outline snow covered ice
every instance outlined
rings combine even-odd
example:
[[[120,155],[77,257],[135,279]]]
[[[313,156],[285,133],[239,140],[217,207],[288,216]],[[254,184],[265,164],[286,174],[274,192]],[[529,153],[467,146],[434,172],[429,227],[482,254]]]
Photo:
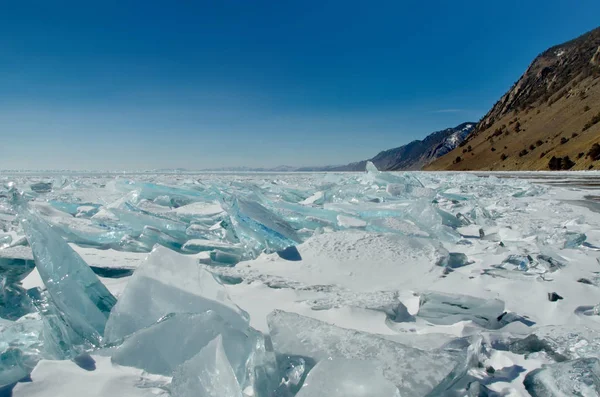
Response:
[[[599,396],[600,322],[600,213],[583,188],[536,183],[541,174],[530,173],[525,180],[467,173],[382,173],[370,164],[365,173],[210,174],[170,173],[40,175],[21,173],[0,176],[0,388],[14,396],[198,396],[272,397],[355,396]],[[598,178],[593,171],[584,177]]]

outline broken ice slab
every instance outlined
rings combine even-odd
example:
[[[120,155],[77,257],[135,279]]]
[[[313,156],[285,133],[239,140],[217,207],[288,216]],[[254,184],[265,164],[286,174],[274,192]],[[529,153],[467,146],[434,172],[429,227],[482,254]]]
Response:
[[[54,200],[49,200],[48,204],[57,209],[73,216],[90,218],[89,217],[93,216],[97,212],[101,205],[92,203],[70,202],[66,202]]]
[[[490,212],[486,209],[477,204],[475,204],[473,208],[468,212],[468,215],[471,220],[478,225],[483,226],[495,226],[496,222],[495,223],[494,218]]]
[[[224,349],[221,336],[218,336],[209,343],[195,356],[181,366],[175,371],[171,385],[172,395],[180,397],[195,397],[199,396],[208,397],[242,397],[242,391]]]
[[[138,330],[149,326],[170,313],[201,313],[212,309],[235,328],[245,328],[248,324],[250,316],[231,301],[225,289],[211,274],[200,266],[195,258],[179,254],[160,246],[155,248],[145,261],[138,267],[111,313],[106,326],[105,337],[108,343],[114,343]]]
[[[587,238],[587,237],[584,233],[566,232],[565,237],[564,248],[575,248],[579,246],[585,242]]]
[[[125,233],[117,230],[108,230],[102,227],[98,227],[86,219],[76,218],[56,209],[45,203],[33,202],[29,207],[37,214],[52,226],[53,230],[69,242],[84,246],[105,248],[109,245],[117,242],[122,238]]]
[[[33,269],[35,265],[33,255],[29,247],[21,246],[17,246],[13,247],[10,247],[0,250],[0,274],[9,281],[16,282],[23,280]]]
[[[246,364],[256,343],[256,338],[263,338],[258,332],[246,327],[239,330],[233,327],[214,311],[210,310],[204,313],[194,314],[181,313],[169,315],[149,327],[142,329],[127,337],[121,345],[117,347],[112,357],[113,362],[123,365],[136,367],[154,374],[171,375],[175,368],[191,358],[216,337],[221,335],[224,347],[238,380],[243,384],[246,377]]]
[[[497,299],[485,299],[462,295],[449,294],[434,292],[421,294],[419,305],[419,310],[416,316],[426,320],[433,324],[444,325],[450,325],[462,321],[471,321],[487,329],[497,329],[507,324],[507,320],[518,321],[525,320],[518,316],[509,316],[503,322],[502,320],[505,314],[504,309],[504,302]]]
[[[417,201],[407,206],[405,210],[405,215],[413,222],[417,225],[431,237],[434,237],[444,241],[450,241],[455,242],[461,239],[460,234],[453,229],[445,225],[442,217],[435,206],[423,201]]]
[[[225,214],[220,204],[213,202],[197,202],[176,208],[168,212],[168,214],[173,216],[183,222],[190,223],[210,224],[214,224],[216,220],[219,220]]]
[[[482,367],[482,361],[484,357],[483,337],[479,336],[469,345],[466,356],[463,362],[458,363],[454,369],[449,373],[447,377],[436,386],[426,397],[437,397],[460,396],[469,395],[467,393],[470,383],[478,378],[469,375],[469,371],[474,368]]]
[[[99,346],[109,313],[116,302],[115,298],[100,281],[87,264],[49,225],[30,209],[23,209],[21,215],[21,223],[33,252],[37,269],[52,300],[68,325],[79,335],[94,344]]]
[[[375,165],[371,162],[369,160],[366,164],[366,172],[367,176],[363,179],[371,182],[378,182],[387,184],[391,183],[394,184],[403,185],[409,188],[415,187],[418,188],[423,188],[423,184],[421,182],[417,177],[412,174],[408,173],[401,174],[389,172],[385,172],[379,171]]]
[[[52,183],[50,182],[39,182],[30,185],[30,189],[35,192],[38,193],[47,193],[52,191]]]
[[[215,198],[213,191],[203,192],[195,190],[169,186],[152,183],[147,183],[122,180],[118,180],[115,184],[116,188],[124,192],[135,190],[137,193],[132,198],[133,205],[144,199],[152,201],[160,197],[159,202],[175,208],[194,202],[201,201],[210,201]]]
[[[227,242],[223,242],[216,240],[197,239],[193,239],[186,242],[182,247],[182,251],[186,253],[196,254],[201,252],[217,250],[224,252],[240,255],[242,255],[244,251],[240,245],[232,244]]]
[[[298,397],[319,397],[323,396],[334,397],[369,397],[373,396],[382,397],[400,397],[400,393],[395,385],[383,377],[381,370],[378,366],[377,362],[346,359],[334,359],[330,360],[322,360],[309,372],[300,391],[295,395]]]
[[[28,375],[35,366],[38,361],[43,358],[45,354],[41,335],[42,331],[42,322],[37,315],[28,315],[14,322],[5,320],[1,322],[0,327],[0,387],[4,387],[20,380]]]
[[[291,225],[297,229],[304,228],[314,229],[316,228],[325,226],[336,227],[337,223],[337,218],[338,212],[316,207],[305,206],[298,204],[279,201],[280,202],[268,202],[271,206],[270,208],[287,221]]]
[[[440,209],[436,207],[435,210],[436,208],[437,213],[441,216],[442,224],[444,225],[455,229],[460,227],[465,226],[465,224],[461,218],[457,215],[462,215],[460,214],[456,215],[456,216],[450,213]]]
[[[408,184],[392,183],[388,183],[386,187],[386,193],[393,197],[404,198],[410,197],[411,198],[433,198],[436,194],[435,190],[428,188]]]
[[[275,310],[267,318],[270,333],[280,369],[286,367],[288,361],[303,358],[310,370],[315,363],[333,358],[374,361],[383,372],[383,376],[397,387],[403,397],[421,397],[434,388],[451,370],[460,359],[460,354],[454,351],[433,350],[425,351],[388,340],[372,334],[342,328],[317,320],[291,313]]]
[[[448,268],[453,269],[459,268],[473,263],[472,261],[469,261],[468,257],[463,253],[451,252],[446,256],[441,259],[436,265]]]
[[[260,203],[239,198],[233,200],[233,203],[226,208],[232,220],[238,236],[251,249],[260,250],[265,249],[269,252],[278,251],[302,242],[301,241],[295,230],[284,220],[264,207]]]
[[[537,262],[529,255],[511,254],[507,258],[503,260],[502,265],[503,268],[507,268],[507,265],[511,265],[515,267],[511,270],[527,271],[531,268],[536,266]]]
[[[164,233],[160,230],[154,227],[149,226],[145,226],[142,232],[137,240],[146,246],[153,247],[156,243],[173,250],[180,252],[185,241],[179,240],[168,235]]]
[[[106,217],[107,213],[102,211],[92,217],[92,221],[96,222],[104,227],[110,227],[121,231],[125,231],[133,235],[138,235],[142,233],[145,227],[152,227],[172,237],[183,241],[187,240],[186,230],[187,226],[185,223],[176,221],[147,214],[137,210],[134,206],[128,205],[127,209],[117,208],[111,208],[107,210],[109,214],[116,216],[117,221]]]
[[[33,269],[35,265],[30,249],[27,247],[13,247],[0,250],[0,317],[4,319],[15,320],[34,310],[24,288],[21,286],[21,282]]]
[[[118,243],[112,244],[109,247],[117,251],[123,251],[139,253],[148,253],[152,251],[153,246],[146,243],[138,240],[128,235],[124,235]]]
[[[523,383],[526,389],[532,397],[554,397],[577,396],[581,397],[596,396],[600,395],[600,360],[597,358],[583,358],[581,359],[546,365],[527,374]]]
[[[48,291],[37,288],[32,288],[27,291],[27,295],[41,317],[43,326],[42,331],[42,338],[44,349],[50,357],[57,359],[65,359],[72,358],[90,349],[94,348],[94,340],[90,341],[86,336],[76,332],[74,328],[70,326],[66,317],[54,303]]]

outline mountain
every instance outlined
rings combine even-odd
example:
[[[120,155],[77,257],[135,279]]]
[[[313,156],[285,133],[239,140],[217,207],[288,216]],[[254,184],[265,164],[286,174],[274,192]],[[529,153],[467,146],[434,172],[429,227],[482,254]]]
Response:
[[[600,27],[575,39],[548,49],[535,58],[522,76],[479,122],[474,132],[457,148],[427,166],[427,170],[516,170],[587,169],[600,168]]]
[[[364,171],[367,161],[371,161],[380,170],[388,171],[395,170],[418,170],[435,159],[448,153],[458,146],[473,130],[476,124],[473,122],[467,122],[453,128],[450,128],[432,133],[422,140],[415,140],[403,146],[381,152],[371,159],[361,161],[342,166],[336,166],[320,168],[319,170],[328,171]]]

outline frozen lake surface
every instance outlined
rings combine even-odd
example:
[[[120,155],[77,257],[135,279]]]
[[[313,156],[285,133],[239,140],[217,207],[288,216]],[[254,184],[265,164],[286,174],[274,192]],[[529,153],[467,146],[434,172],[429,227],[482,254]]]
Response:
[[[600,396],[600,202],[600,172],[551,173],[382,173],[371,167],[367,173],[87,173],[3,172],[0,176],[0,271],[2,275],[0,317],[0,395],[27,396],[300,396]]]

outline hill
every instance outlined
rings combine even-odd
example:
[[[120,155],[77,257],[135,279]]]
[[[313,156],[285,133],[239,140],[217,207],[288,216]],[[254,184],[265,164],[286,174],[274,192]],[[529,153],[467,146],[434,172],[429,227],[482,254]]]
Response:
[[[480,121],[472,134],[457,148],[425,167],[428,170],[530,170],[571,169],[576,170],[600,168],[600,58],[600,27],[573,40],[551,48],[536,57],[523,75]]]

